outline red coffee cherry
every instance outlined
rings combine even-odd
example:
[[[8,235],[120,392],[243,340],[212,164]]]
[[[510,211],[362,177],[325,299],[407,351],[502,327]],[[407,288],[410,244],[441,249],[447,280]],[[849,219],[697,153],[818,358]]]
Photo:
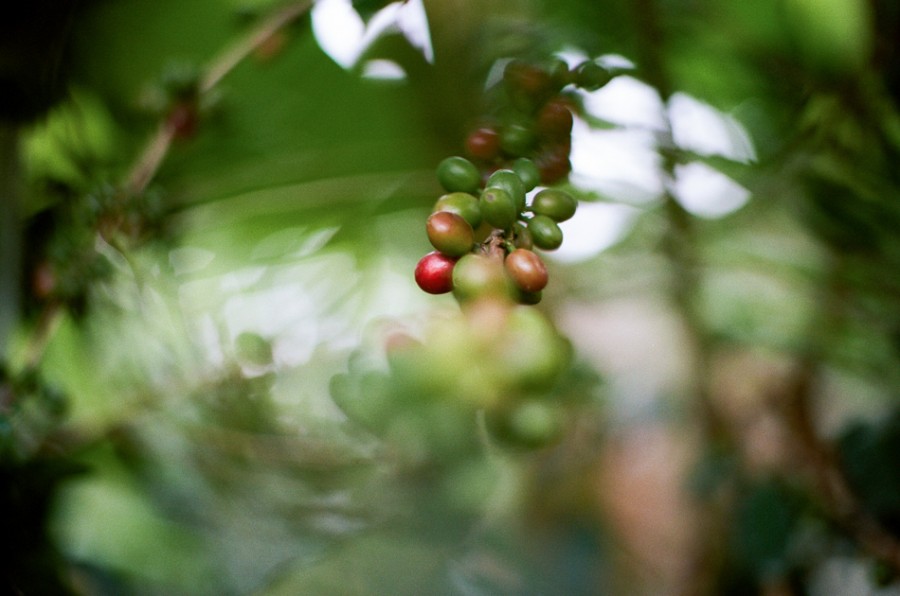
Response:
[[[567,100],[561,97],[557,97],[549,101],[542,107],[537,116],[536,125],[537,134],[542,138],[555,140],[566,139],[570,137],[573,125],[573,115]]]
[[[484,127],[476,130],[469,134],[466,140],[466,147],[467,151],[472,157],[486,161],[493,161],[499,154],[500,149],[499,136],[497,131],[491,128]]]
[[[548,273],[545,265],[539,256],[530,250],[520,248],[512,251],[505,259],[505,267],[508,274],[516,286],[524,292],[533,293],[541,291],[548,284]]]
[[[570,147],[568,144],[555,144],[545,148],[543,152],[534,159],[535,163],[540,171],[542,183],[546,185],[552,185],[564,179],[568,175],[572,167],[569,157]]]
[[[433,251],[425,255],[418,263],[415,269],[415,280],[419,287],[424,291],[431,294],[443,294],[451,291],[453,287],[452,276],[456,260],[437,251]]]

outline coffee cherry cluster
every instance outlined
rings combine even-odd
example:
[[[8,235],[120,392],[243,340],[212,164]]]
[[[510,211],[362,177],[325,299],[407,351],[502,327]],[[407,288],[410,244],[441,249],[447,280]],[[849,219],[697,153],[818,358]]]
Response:
[[[541,64],[535,64],[513,59],[504,68],[502,83],[493,90],[494,110],[480,121],[465,139],[466,154],[485,172],[503,168],[513,168],[516,160],[523,157],[531,159],[541,184],[551,185],[563,180],[571,170],[570,156],[573,113],[577,108],[575,95],[567,94],[567,89],[578,87],[589,91],[598,89],[610,81],[617,73],[609,70],[592,61],[586,61],[571,69],[561,60],[554,60]]]
[[[535,164],[527,158],[517,158],[513,169],[500,169],[492,172],[482,187],[480,171],[465,157],[454,156],[443,160],[437,168],[437,178],[447,192],[439,198],[426,222],[426,233],[434,250],[420,260],[415,270],[415,279],[420,288],[433,295],[452,291],[459,301],[485,296],[509,296],[526,305],[540,302],[542,291],[549,280],[545,264],[533,249],[554,250],[562,244],[563,234],[558,224],[573,217],[578,203],[570,194],[558,189],[546,188],[536,193],[528,205],[526,196],[541,180]]]
[[[502,84],[493,90],[495,109],[465,139],[466,156],[453,156],[442,161],[437,168],[437,179],[447,192],[438,199],[426,224],[428,238],[435,250],[420,259],[415,271],[415,280],[424,291],[434,294],[453,292],[460,301],[484,295],[507,295],[524,304],[537,304],[548,281],[547,268],[533,249],[552,251],[562,244],[563,234],[558,224],[574,216],[578,202],[569,194],[556,188],[545,188],[536,193],[528,205],[525,197],[536,187],[552,185],[564,179],[571,169],[570,154],[575,100],[563,91],[570,86],[594,91],[609,82],[616,73],[588,60],[571,69],[561,59],[539,65],[513,59],[505,66]]]
[[[532,449],[553,445],[563,432],[572,398],[564,389],[572,377],[572,347],[541,311],[500,298],[485,297],[474,301],[464,310],[453,309],[428,319],[415,338],[397,326],[373,338],[376,355],[362,349],[349,359],[347,372],[334,375],[329,386],[335,405],[354,423],[383,438],[402,457],[448,461],[466,459],[480,451],[479,427],[483,422],[487,437],[499,446]]]

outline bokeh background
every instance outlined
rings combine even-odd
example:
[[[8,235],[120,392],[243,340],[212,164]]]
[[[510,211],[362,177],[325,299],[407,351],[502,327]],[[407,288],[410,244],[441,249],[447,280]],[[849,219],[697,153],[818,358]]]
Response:
[[[14,2],[0,21],[0,502],[0,534],[10,548],[0,567],[4,590],[16,594],[536,594],[900,594],[900,415],[900,6],[889,0],[451,0],[275,2],[271,0],[87,0]],[[581,201],[560,249],[545,255],[552,280],[522,332],[492,327],[491,313],[462,318],[454,297],[425,295],[411,273],[429,246],[423,223],[441,192],[434,168],[446,156],[463,154],[466,134],[482,120],[510,59],[541,62],[553,56],[575,66],[590,59],[618,75],[597,91],[566,88],[575,110],[569,179],[560,185]],[[499,391],[540,439],[488,433]],[[511,391],[499,379],[523,362],[552,368],[552,384],[528,377]]]

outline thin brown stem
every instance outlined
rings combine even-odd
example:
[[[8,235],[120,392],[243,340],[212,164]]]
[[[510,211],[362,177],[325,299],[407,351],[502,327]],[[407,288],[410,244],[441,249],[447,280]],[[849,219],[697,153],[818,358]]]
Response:
[[[280,8],[272,13],[236,42],[226,48],[211,60],[198,85],[198,92],[201,97],[214,89],[228,73],[280,30],[299,18],[311,8],[313,0],[301,0]],[[177,123],[171,114],[166,114],[129,170],[122,184],[123,197],[138,195],[144,191],[164,161],[178,132]],[[65,312],[61,303],[54,301],[45,305],[39,316],[37,327],[25,349],[25,368],[35,368],[39,365],[45,350]]]
[[[283,7],[269,15],[244,37],[225,49],[211,61],[200,83],[199,88],[200,93],[206,93],[210,91],[232,70],[242,61],[259,47],[266,43],[271,37],[306,13],[312,6],[312,0],[302,0]]]
[[[312,6],[312,0],[300,0],[276,10],[263,20],[243,37],[227,47],[211,60],[200,80],[197,89],[200,97],[210,92],[238,65],[279,31],[304,15]],[[168,114],[161,123],[133,164],[125,178],[123,188],[126,192],[125,196],[132,196],[143,192],[162,164],[177,133],[177,125]]]

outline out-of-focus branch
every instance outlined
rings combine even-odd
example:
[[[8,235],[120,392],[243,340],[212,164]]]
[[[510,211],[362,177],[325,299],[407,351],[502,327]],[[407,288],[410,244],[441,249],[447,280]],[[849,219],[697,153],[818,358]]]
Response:
[[[201,97],[214,89],[219,82],[239,64],[280,30],[286,27],[306,13],[312,7],[312,0],[299,0],[275,10],[244,36],[223,50],[211,60],[199,82],[197,90]],[[122,184],[123,197],[141,194],[156,174],[164,160],[178,131],[180,114],[170,112],[163,119],[129,170]],[[50,301],[44,307],[38,318],[38,323],[26,346],[24,359],[26,368],[36,368],[40,363],[44,352],[61,320],[65,310],[59,301]]]
[[[821,437],[815,423],[815,404],[822,359],[818,353],[827,333],[840,323],[845,298],[837,281],[838,274],[832,270],[830,282],[823,287],[819,318],[810,333],[812,344],[809,353],[798,362],[786,386],[784,395],[775,396],[774,403],[781,405],[782,419],[789,430],[795,452],[800,464],[808,473],[826,514],[852,538],[863,551],[900,573],[900,538],[892,534],[867,510],[848,482],[832,446]],[[837,262],[832,268],[841,266]]]
[[[201,97],[211,91],[239,64],[280,30],[286,27],[306,13],[312,7],[312,0],[300,0],[277,9],[244,36],[224,49],[210,61],[199,81],[197,91]],[[135,161],[125,179],[123,186],[127,197],[141,193],[153,178],[161,165],[177,133],[180,115],[176,113],[170,113],[162,121],[142,152]]]
[[[669,115],[663,110],[664,127],[658,137],[658,150],[662,158],[661,179],[663,191],[663,207],[668,224],[663,250],[670,266],[669,295],[681,318],[686,334],[686,348],[691,364],[691,395],[707,451],[734,451],[734,437],[713,402],[709,381],[711,354],[711,340],[698,309],[695,293],[701,284],[695,222],[678,201],[674,193],[675,170],[675,147]],[[678,589],[679,593],[687,595],[714,593],[723,560],[722,540],[726,532],[733,493],[731,484],[726,482],[715,494],[707,496],[699,505],[703,508],[702,523],[694,552],[687,555],[685,575]],[[666,67],[666,37],[656,0],[635,0],[633,18],[640,41],[638,45],[638,69],[643,79],[658,91],[664,107],[675,90]]]

